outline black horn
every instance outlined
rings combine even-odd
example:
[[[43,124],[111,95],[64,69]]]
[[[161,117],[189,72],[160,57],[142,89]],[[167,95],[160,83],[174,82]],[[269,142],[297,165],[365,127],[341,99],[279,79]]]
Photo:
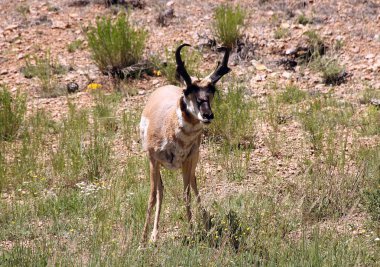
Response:
[[[222,61],[220,65],[219,63],[218,66],[216,70],[215,70],[213,74],[211,74],[210,79],[212,84],[216,84],[223,76],[231,71],[231,69],[227,66],[230,52],[230,49],[228,48],[223,47],[222,49],[225,50],[225,53]]]
[[[188,73],[185,67],[184,63],[181,58],[181,49],[185,46],[190,46],[190,45],[185,43],[185,44],[180,45],[176,50],[175,55],[177,67],[176,69],[178,74],[183,78],[185,82],[188,87],[192,84],[190,75]]]

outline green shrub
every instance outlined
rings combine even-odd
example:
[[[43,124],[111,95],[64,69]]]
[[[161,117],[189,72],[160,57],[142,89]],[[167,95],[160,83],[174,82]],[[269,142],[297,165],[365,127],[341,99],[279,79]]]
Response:
[[[244,20],[246,15],[244,11],[238,6],[237,7],[233,7],[229,5],[222,5],[217,7],[214,14],[214,18],[215,18],[213,26],[215,34],[218,40],[225,46],[231,48],[235,46],[237,41],[241,35],[241,29],[244,25]]]
[[[37,55],[31,55],[26,58],[26,66],[22,70],[23,75],[27,78],[31,78],[36,77],[38,78],[41,86],[42,96],[47,97],[53,97],[61,95],[65,92],[64,88],[60,87],[59,86],[55,75],[63,74],[67,71],[65,67],[58,63],[56,58],[51,57],[50,51],[47,51],[42,57]]]
[[[14,139],[24,119],[25,114],[26,110],[26,99],[25,95],[18,93],[14,98],[5,86],[0,85],[0,141],[4,140],[9,141]]]
[[[118,15],[115,20],[105,17],[97,19],[96,27],[91,26],[87,32],[88,44],[92,53],[93,58],[101,71],[106,72],[111,72],[116,73],[122,69],[136,63],[141,59],[145,45],[145,41],[147,36],[147,32],[141,29],[137,29],[131,25],[126,14],[123,13]]]

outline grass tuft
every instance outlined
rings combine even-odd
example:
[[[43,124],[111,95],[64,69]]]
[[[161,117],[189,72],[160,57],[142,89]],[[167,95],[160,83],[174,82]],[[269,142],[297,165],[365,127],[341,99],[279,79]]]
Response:
[[[15,96],[13,98],[11,94],[8,90],[4,85],[0,85],[0,141],[9,141],[13,140],[16,136],[23,122],[26,110],[26,96],[19,93]]]
[[[288,29],[282,27],[278,27],[275,31],[274,34],[274,38],[277,39],[282,39],[288,37],[290,33]]]
[[[62,87],[60,87],[57,81],[56,75],[64,74],[67,71],[65,67],[58,63],[56,58],[52,57],[50,51],[47,51],[42,57],[37,55],[31,55],[26,58],[26,63],[25,67],[21,70],[23,74],[26,78],[30,78],[37,77],[39,81],[40,85],[41,92],[43,97],[55,97],[63,94],[67,91]]]
[[[301,14],[297,17],[297,23],[299,24],[306,25],[312,23],[312,20],[309,18],[303,13]]]
[[[244,21],[246,14],[243,9],[238,6],[234,7],[230,5],[221,5],[216,8],[214,15],[214,19],[213,28],[217,39],[225,46],[229,48],[235,47],[238,40],[241,35],[241,30],[244,25]]]
[[[279,101],[283,103],[291,104],[295,104],[300,102],[304,100],[306,98],[307,94],[307,93],[299,89],[297,85],[293,84],[289,84],[285,86],[285,91],[280,94],[279,97]]]
[[[69,53],[73,53],[79,49],[82,50],[83,48],[83,40],[78,39],[73,41],[67,45],[67,50]]]

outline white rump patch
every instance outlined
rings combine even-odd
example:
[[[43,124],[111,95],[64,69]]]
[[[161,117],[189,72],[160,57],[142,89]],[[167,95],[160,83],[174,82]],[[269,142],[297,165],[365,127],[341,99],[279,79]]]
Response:
[[[142,142],[142,146],[145,151],[147,148],[147,133],[149,124],[149,120],[145,117],[143,116],[141,117],[140,126],[140,135]]]

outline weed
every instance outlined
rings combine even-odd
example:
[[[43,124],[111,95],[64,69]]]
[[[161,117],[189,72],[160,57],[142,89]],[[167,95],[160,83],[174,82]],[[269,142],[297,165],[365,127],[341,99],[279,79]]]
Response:
[[[13,140],[16,136],[22,124],[26,110],[26,96],[18,92],[16,96],[12,97],[11,93],[8,90],[4,85],[0,85],[0,141],[9,141]]]
[[[279,97],[279,101],[283,103],[291,104],[295,104],[300,102],[304,100],[305,99],[307,95],[306,92],[305,92],[301,90],[294,84],[289,84],[285,86],[285,91],[280,94]]]
[[[90,181],[99,180],[97,179],[105,178],[104,176],[110,172],[111,168],[111,163],[110,159],[111,153],[111,149],[109,139],[103,134],[99,132],[97,122],[94,122],[94,126],[93,133],[91,133],[90,143],[84,148],[83,154],[85,161],[84,163],[85,169],[84,177]]]
[[[277,39],[282,39],[288,37],[289,35],[290,34],[288,29],[282,27],[278,27],[275,31],[274,34],[274,38]]]
[[[22,4],[17,5],[16,7],[16,11],[21,14],[25,19],[28,13],[29,15],[30,13],[30,9],[29,5],[21,3]]]
[[[279,136],[279,127],[280,107],[281,109],[280,104],[278,98],[270,96],[267,99],[266,108],[267,112],[265,113],[266,119],[270,127],[269,130],[268,135],[264,140],[265,143],[272,155],[272,156],[277,157],[279,154],[280,147]]]
[[[65,92],[64,88],[60,87],[59,86],[55,75],[63,74],[66,72],[66,68],[59,64],[55,58],[51,56],[50,51],[47,51],[44,56],[40,57],[36,55],[28,56],[26,59],[26,66],[22,70],[23,75],[27,78],[37,77],[40,83],[42,95],[46,97],[55,97],[61,95]]]
[[[366,112],[362,118],[361,118],[359,123],[360,125],[362,134],[367,135],[379,135],[380,133],[380,110],[373,106],[369,106],[368,108],[367,106]]]
[[[309,105],[306,111],[300,113],[299,115],[303,126],[306,131],[309,132],[313,148],[317,153],[321,152],[323,148],[323,141],[330,131],[334,130],[339,124],[345,127],[349,126],[351,118],[353,114],[352,106],[345,103],[338,103],[331,99],[331,97],[325,96],[317,99],[312,100]]]
[[[368,182],[368,184],[364,191],[363,197],[366,208],[368,212],[372,217],[375,222],[380,222],[380,146],[375,146],[377,147],[371,148],[361,149],[359,158],[359,162],[362,167],[363,171],[363,175]]]
[[[139,110],[137,111],[125,111],[122,116],[122,129],[123,137],[124,141],[128,147],[131,147],[133,143],[138,141],[140,138],[139,126],[141,111]]]
[[[54,173],[59,176],[70,182],[74,183],[81,179],[80,175],[85,166],[84,149],[84,141],[89,128],[89,123],[88,112],[85,110],[77,110],[73,104],[69,104],[69,108],[68,117],[63,122],[59,131],[60,131],[57,150],[52,152],[51,159]]]
[[[234,7],[229,5],[219,5],[216,9],[214,13],[214,19],[213,28],[217,39],[225,46],[230,48],[235,47],[238,40],[241,35],[241,30],[244,25],[244,21],[246,14],[239,6]]]
[[[107,132],[111,133],[116,131],[118,127],[115,114],[117,105],[118,105],[121,99],[121,94],[117,93],[111,94],[106,94],[99,90],[95,90],[93,94],[96,105],[95,104],[93,111],[94,111],[94,115],[98,120],[100,128],[101,126]]]
[[[344,41],[341,39],[339,39],[335,41],[334,48],[335,51],[338,51],[342,49],[344,45]]]
[[[303,13],[301,14],[297,17],[297,23],[300,24],[304,25],[312,23],[312,20],[309,18]]]
[[[346,214],[357,205],[358,201],[360,198],[360,189],[363,184],[363,179],[359,173],[352,175],[345,174],[344,172],[340,173],[336,173],[333,169],[320,167],[322,166],[319,161],[317,164],[310,166],[304,177],[303,183],[306,185],[302,194],[304,197],[302,205],[304,219],[311,220],[319,220],[331,217],[336,218],[340,217]]]
[[[129,21],[127,15],[124,13],[120,13],[115,20],[105,17],[97,19],[96,23],[96,27],[91,26],[87,32],[88,44],[91,50],[95,62],[101,71],[105,73],[117,74],[119,72],[124,68],[136,63],[141,59],[144,48],[147,35],[146,31],[133,27]]]
[[[67,49],[69,53],[73,53],[77,50],[79,49],[82,50],[83,48],[83,40],[78,39],[76,40],[75,40],[68,44]]]

